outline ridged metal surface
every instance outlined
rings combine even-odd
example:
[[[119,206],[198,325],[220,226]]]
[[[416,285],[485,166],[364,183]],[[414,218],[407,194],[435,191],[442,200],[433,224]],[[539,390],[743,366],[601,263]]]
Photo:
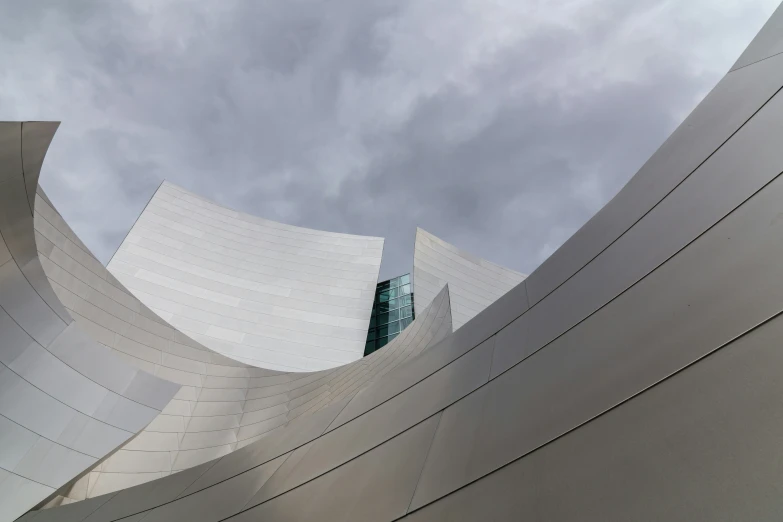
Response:
[[[154,195],[108,265],[109,270],[146,305],[179,330],[213,350],[245,363],[264,368],[285,371],[314,371],[328,369],[362,358],[383,249],[383,239],[322,231],[286,225],[227,209],[165,181]]]
[[[198,467],[110,495],[25,516],[33,521],[189,520],[201,522],[227,520],[396,520],[699,521],[734,520],[777,521],[783,508],[783,473],[778,456],[783,448],[783,286],[777,283],[783,278],[783,149],[777,142],[783,131],[783,57],[764,43],[783,15],[779,10],[752,46],[755,61],[730,72],[617,196],[534,273],[448,337],[400,365],[344,403],[329,406],[239,450]]]
[[[11,520],[21,515],[131,438],[156,417],[178,390],[178,385],[155,377],[114,357],[109,350],[92,340],[73,319],[54,293],[38,259],[34,230],[33,206],[42,161],[58,124],[36,123],[0,123],[0,520]]]
[[[417,314],[426,307],[447,283],[450,288],[453,328],[456,330],[525,279],[525,275],[481,259],[454,246],[420,228],[417,227],[414,250],[414,272],[413,283],[415,296],[414,303]]]

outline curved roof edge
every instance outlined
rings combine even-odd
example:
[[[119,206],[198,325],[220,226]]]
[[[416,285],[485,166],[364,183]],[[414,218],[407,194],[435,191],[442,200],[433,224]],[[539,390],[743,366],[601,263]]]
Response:
[[[165,181],[157,190],[108,264],[109,270],[146,305],[179,330],[219,353],[249,365],[283,371],[318,371],[343,365],[362,357],[383,250],[383,238],[321,231],[279,223],[226,208]]]
[[[179,389],[179,385],[151,375],[114,357],[111,352],[89,337],[60,301],[44,272],[37,253],[33,210],[41,165],[59,122],[2,122],[0,126],[0,441],[0,454],[0,520],[14,519],[49,496],[75,476],[94,466],[101,459],[132,438],[160,413]]]
[[[414,250],[413,285],[415,294],[414,305],[417,309],[426,307],[445,284],[449,284],[452,303],[453,325],[455,331],[525,279],[525,275],[475,256],[452,245],[417,226]]]
[[[184,470],[233,451],[281,430],[291,421],[314,414],[336,401],[349,400],[355,393],[451,333],[451,315],[448,288],[396,339],[377,353],[342,367],[313,373],[287,373],[258,368],[228,358],[189,338],[145,306],[90,253],[51,204],[43,191],[39,188],[35,219],[38,254],[45,272],[59,299],[88,333],[130,364],[180,384],[182,389],[158,417],[139,435],[85,475],[61,490],[53,505],[94,497]]]

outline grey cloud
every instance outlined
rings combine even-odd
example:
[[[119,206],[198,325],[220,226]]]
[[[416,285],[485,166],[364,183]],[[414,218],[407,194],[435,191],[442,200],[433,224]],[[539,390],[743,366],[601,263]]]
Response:
[[[675,4],[661,0],[630,2],[619,0],[497,3],[472,1],[292,0],[276,2],[13,2],[3,7],[0,25],[0,117],[11,119],[63,119],[41,179],[51,198],[99,257],[106,262],[163,177],[226,205],[272,219],[310,227],[387,237],[382,278],[410,270],[414,231],[418,225],[467,250],[528,274],[607,201],[628,179],[728,68],[776,5],[776,0],[729,1],[720,7],[706,0]]]

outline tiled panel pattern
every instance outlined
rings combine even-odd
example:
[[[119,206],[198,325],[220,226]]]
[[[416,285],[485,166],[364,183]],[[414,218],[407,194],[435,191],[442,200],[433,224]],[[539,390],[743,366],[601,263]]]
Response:
[[[0,520],[11,520],[21,515],[131,438],[157,416],[178,390],[178,385],[152,376],[137,367],[125,363],[85,334],[58,300],[44,273],[37,256],[32,209],[41,163],[58,124],[3,122],[0,126]]]
[[[141,303],[93,257],[39,190],[35,223],[39,257],[59,299],[82,326],[97,340],[133,365],[181,385],[181,390],[160,415],[136,438],[64,492],[65,502],[87,498],[151,480],[191,467],[232,451],[279,429],[293,419],[319,410],[327,405],[350,397],[364,386],[451,332],[448,289],[399,337],[379,353],[339,368],[306,374],[286,373],[249,366],[214,352],[178,331]]]
[[[780,9],[750,48],[760,59],[730,72],[610,204],[537,271],[451,335],[397,367],[346,401],[299,420],[263,440],[195,469],[79,505],[33,514],[24,521],[186,520],[200,522],[260,520],[444,520],[651,521],[779,520],[783,505],[780,455],[783,436],[783,286],[775,283],[783,278],[783,150],[777,139],[783,132],[783,55],[769,55],[769,29],[782,26]]]
[[[414,251],[414,269],[413,278],[415,297],[415,308],[417,312],[426,307],[445,284],[449,284],[450,289],[453,325],[455,331],[488,306],[524,280],[526,276],[477,257],[463,251],[420,228],[417,228]]]
[[[145,304],[176,328],[208,347],[231,358],[254,366],[284,371],[313,371],[331,368],[357,360],[362,356],[383,251],[383,239],[314,230],[282,224],[227,209],[165,181],[156,192],[108,265],[109,270]]]

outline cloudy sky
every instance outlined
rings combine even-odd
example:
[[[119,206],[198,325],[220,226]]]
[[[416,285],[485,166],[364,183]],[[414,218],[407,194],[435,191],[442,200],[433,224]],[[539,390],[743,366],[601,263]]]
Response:
[[[462,248],[529,274],[618,190],[725,73],[780,0],[430,0],[66,1],[4,2],[0,10],[0,119],[62,120],[44,167],[42,184],[59,210],[100,259],[106,262],[163,178],[225,205],[274,220],[321,229],[386,237],[382,278],[411,270],[414,232],[417,225]]]

